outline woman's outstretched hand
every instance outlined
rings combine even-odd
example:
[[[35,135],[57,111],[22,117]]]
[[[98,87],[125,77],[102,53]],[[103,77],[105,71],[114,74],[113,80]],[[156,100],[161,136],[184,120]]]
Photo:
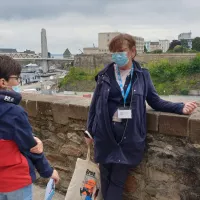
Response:
[[[185,103],[185,104],[183,108],[183,114],[188,115],[190,115],[197,107],[197,103],[195,102],[189,102]]]

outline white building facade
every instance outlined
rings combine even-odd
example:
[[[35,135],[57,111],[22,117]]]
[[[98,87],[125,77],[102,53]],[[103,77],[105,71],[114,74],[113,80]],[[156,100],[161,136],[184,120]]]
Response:
[[[170,45],[170,41],[168,40],[159,40],[159,44],[160,48],[164,53],[168,51]]]
[[[150,52],[157,50],[161,49],[160,48],[159,42],[150,42]]]
[[[85,47],[87,48],[83,48],[83,53],[86,54],[98,54],[99,52],[99,48],[95,47]]]
[[[98,43],[99,53],[109,53],[109,49],[108,47],[111,40],[115,37],[121,33],[119,32],[108,32],[104,33],[99,33],[98,36]],[[133,36],[134,40],[135,38],[136,44],[137,54],[143,54],[144,52],[144,38],[136,36]]]
[[[109,53],[109,49],[108,47],[111,40],[115,37],[121,33],[118,32],[107,32],[103,33],[99,33],[98,36],[98,43],[99,53]]]
[[[183,33],[179,34],[178,39],[179,41],[183,40],[187,40],[188,44],[188,46],[191,50],[192,48],[192,32],[188,32],[190,33]]]

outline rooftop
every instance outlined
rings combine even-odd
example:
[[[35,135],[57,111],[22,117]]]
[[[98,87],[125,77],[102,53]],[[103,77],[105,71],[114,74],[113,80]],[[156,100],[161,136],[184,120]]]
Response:
[[[159,45],[159,42],[152,42],[149,44],[154,45]]]
[[[4,48],[0,48],[0,53],[17,53],[17,50],[15,49]]]

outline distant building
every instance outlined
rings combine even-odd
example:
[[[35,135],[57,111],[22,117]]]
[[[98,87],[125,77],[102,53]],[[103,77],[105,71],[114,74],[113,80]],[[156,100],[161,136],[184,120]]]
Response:
[[[151,51],[150,46],[151,41],[145,41],[145,46],[147,50],[147,52],[150,52]]]
[[[167,52],[169,48],[170,42],[169,40],[159,40],[159,47],[163,52]]]
[[[21,80],[22,85],[34,83],[39,81],[40,80],[39,73],[40,72],[42,71],[40,70],[38,65],[36,64],[31,63],[22,68],[21,76],[22,80]]]
[[[190,33],[183,33],[179,34],[178,39],[179,41],[184,40],[186,40],[188,42],[188,46],[191,50],[192,48],[192,32],[188,32]]]
[[[0,54],[4,54],[17,53],[17,50],[15,49],[4,48],[0,48]]]
[[[26,49],[27,50],[22,53],[32,54],[35,54],[35,51],[28,50]]]
[[[117,32],[106,32],[104,33],[99,33],[98,36],[98,43],[99,53],[110,53],[108,47],[111,40],[115,37],[121,33]]]
[[[50,52],[48,52],[48,58],[51,58],[52,56]]]
[[[67,48],[63,54],[64,59],[65,58],[68,58],[72,56],[72,55],[68,48]]]
[[[143,54],[144,52],[144,38],[136,36],[133,36],[136,42],[137,55],[138,54]]]
[[[150,52],[160,49],[161,49],[159,42],[150,42]]]
[[[98,54],[99,52],[99,48],[95,47],[87,47],[83,48],[83,53],[86,54]]]
[[[98,36],[98,43],[99,53],[109,53],[109,51],[108,47],[111,40],[115,37],[121,33],[119,32],[107,32],[103,33],[99,33]],[[143,54],[144,52],[144,38],[135,36],[133,36],[136,41],[136,45],[137,53],[139,54]]]
[[[183,33],[179,34],[178,39],[178,40],[185,39],[192,39],[191,35],[192,37],[192,33],[190,32],[188,33]]]
[[[4,48],[0,48],[0,55],[5,55],[9,56],[13,58],[37,58],[42,57],[38,54],[37,54],[33,51],[27,50],[23,52],[17,52],[17,50],[15,49]]]

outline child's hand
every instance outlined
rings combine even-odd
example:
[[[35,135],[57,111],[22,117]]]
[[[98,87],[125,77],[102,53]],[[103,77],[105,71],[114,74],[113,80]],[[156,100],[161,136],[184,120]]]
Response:
[[[52,174],[51,178],[54,179],[56,185],[60,180],[60,178],[57,171],[55,170],[53,170],[53,174]]]
[[[32,153],[39,154],[43,153],[43,144],[41,140],[36,137],[34,137],[34,138],[37,143],[38,144],[34,147],[30,149],[31,154]]]

